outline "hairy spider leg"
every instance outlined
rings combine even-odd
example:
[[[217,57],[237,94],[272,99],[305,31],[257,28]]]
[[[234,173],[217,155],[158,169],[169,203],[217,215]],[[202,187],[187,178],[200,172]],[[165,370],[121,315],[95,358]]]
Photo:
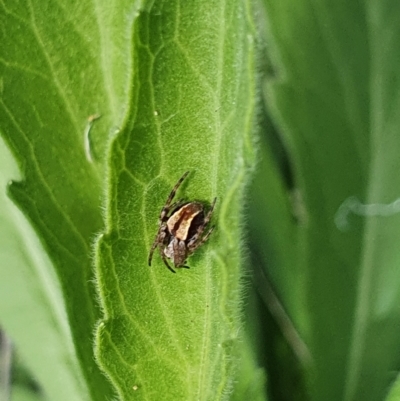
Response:
[[[160,219],[163,220],[166,216],[171,208],[170,205],[177,191],[182,183],[189,173],[189,171],[188,171],[183,174],[183,175],[178,181],[175,185],[170,194],[161,212]]]
[[[163,261],[166,266],[171,272],[176,273],[168,263],[166,259],[166,257],[163,250],[162,244],[161,243],[159,247],[160,255]]]
[[[160,226],[156,235],[153,243],[149,253],[148,261],[148,265],[151,266],[152,257],[155,250],[160,243],[164,244],[164,239],[165,241],[166,235],[165,230],[166,226],[165,222],[160,222]]]
[[[170,194],[164,206],[161,211],[159,219],[159,224],[160,226],[156,235],[153,243],[149,253],[148,261],[148,265],[151,266],[152,257],[156,247],[160,242],[159,238],[161,230],[165,227],[165,223],[168,219],[167,216],[170,209],[170,205],[178,189],[186,177],[190,173],[187,170],[183,175],[178,181],[175,185]],[[179,200],[172,205],[172,207],[175,207],[184,200]],[[169,266],[167,267],[172,270]],[[164,236],[165,239],[165,233]]]
[[[191,248],[190,249],[190,254],[194,253],[193,252],[207,241],[213,231],[215,227],[216,226],[212,226],[208,232],[198,241],[193,243]]]
[[[158,244],[157,241],[158,233],[156,237],[156,238],[153,243],[149,253],[148,260],[148,265],[151,266],[152,259],[154,251]]]
[[[210,220],[216,203],[217,199],[216,197],[215,197],[209,211],[206,216],[204,220],[204,226],[207,225]]]
[[[168,211],[172,211],[176,210],[184,204],[188,202],[184,201],[186,200],[180,199],[179,200],[175,202],[168,208],[170,210]],[[170,216],[169,217],[165,219],[165,221],[167,221]]]

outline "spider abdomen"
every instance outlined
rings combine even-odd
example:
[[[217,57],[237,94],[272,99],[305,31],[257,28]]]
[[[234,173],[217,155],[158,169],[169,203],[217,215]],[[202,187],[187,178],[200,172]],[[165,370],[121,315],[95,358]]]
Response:
[[[170,234],[174,237],[180,240],[184,241],[191,238],[195,234],[197,230],[196,226],[202,223],[198,220],[204,220],[203,204],[198,202],[191,202],[182,206],[172,213],[167,222],[167,227]]]

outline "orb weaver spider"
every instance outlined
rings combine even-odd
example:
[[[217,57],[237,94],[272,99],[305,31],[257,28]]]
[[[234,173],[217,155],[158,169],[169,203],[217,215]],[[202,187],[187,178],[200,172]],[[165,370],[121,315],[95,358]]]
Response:
[[[186,202],[181,200],[172,203],[176,193],[182,183],[189,173],[187,170],[178,181],[170,193],[164,206],[161,211],[159,219],[159,228],[149,253],[148,262],[150,267],[154,250],[158,247],[162,259],[167,268],[175,274],[175,270],[169,265],[167,258],[173,262],[175,268],[190,268],[185,265],[187,258],[191,255],[202,245],[207,241],[215,227],[213,226],[203,235],[211,219],[217,198],[214,198],[213,203],[206,214],[204,204],[197,201]]]

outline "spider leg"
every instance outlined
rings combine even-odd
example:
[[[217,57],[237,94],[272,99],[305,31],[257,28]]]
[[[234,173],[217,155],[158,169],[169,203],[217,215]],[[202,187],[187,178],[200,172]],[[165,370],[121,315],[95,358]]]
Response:
[[[213,231],[215,227],[216,226],[212,226],[206,234],[200,239],[197,238],[194,242],[190,241],[188,245],[189,251],[190,254],[194,253],[193,252],[207,241]]]
[[[173,203],[169,208],[169,210],[173,211],[176,210],[185,203],[186,203],[183,199],[179,199],[179,200]]]
[[[189,173],[189,171],[188,171],[184,173],[184,174],[178,181],[175,185],[170,194],[164,206],[161,211],[159,219],[160,224],[168,219],[168,216],[167,216],[169,212],[172,208],[176,208],[178,204],[183,203],[183,199],[176,202],[171,205],[171,203],[178,189],[182,183],[183,181]]]
[[[205,227],[208,223],[210,220],[213,213],[214,208],[217,200],[217,198],[214,198],[214,199],[209,211],[206,216],[204,220],[203,226]]]
[[[159,219],[159,225],[165,224],[168,220],[169,217],[168,214],[171,210],[178,209],[178,207],[184,204],[186,202],[182,199],[179,199],[179,200],[175,202],[171,205],[169,206],[165,205],[161,211]]]
[[[151,266],[151,263],[154,251],[156,248],[158,244],[158,232],[156,236],[156,237],[153,243],[149,253],[148,260],[148,265]]]
[[[172,273],[176,273],[168,263],[166,259],[166,257],[163,251],[163,249],[160,245],[159,247],[160,255],[163,261],[166,266]]]
[[[188,171],[183,174],[183,175],[178,181],[175,185],[170,194],[169,197],[168,197],[162,212],[163,212],[165,208],[170,209],[170,205],[178,189],[182,183],[183,181],[189,173],[189,171]]]
[[[151,262],[152,260],[153,254],[158,245],[163,244],[164,244],[166,236],[165,229],[165,223],[161,222],[160,226],[156,235],[153,243],[150,250],[148,260],[148,265],[151,266]]]

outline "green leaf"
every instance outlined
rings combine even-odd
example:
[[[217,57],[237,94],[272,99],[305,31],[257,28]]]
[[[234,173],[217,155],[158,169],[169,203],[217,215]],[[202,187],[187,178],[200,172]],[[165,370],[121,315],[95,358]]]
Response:
[[[55,359],[50,352],[44,354],[45,358],[50,358],[50,362],[54,362],[52,371],[47,372],[49,378],[44,380],[46,392],[39,385],[34,374],[21,359],[19,354],[14,347],[13,350],[12,370],[11,375],[12,383],[10,383],[11,389],[11,397],[4,398],[4,400],[21,401],[44,401],[53,396],[63,399],[67,399],[67,396],[76,396],[80,398],[82,393],[87,397],[82,391],[74,393],[71,392],[70,388],[70,384],[68,380],[64,381],[62,380],[62,375],[58,377],[61,373],[59,368],[64,366],[57,361]],[[50,385],[48,382],[52,379],[54,379],[54,387],[58,386],[58,396],[55,391],[50,394],[47,389]],[[65,390],[66,395],[60,393],[60,386],[64,384],[66,385]]]
[[[46,369],[72,370],[69,374],[72,382],[78,362],[91,398],[97,400],[110,399],[112,392],[111,387],[95,362],[93,352],[93,330],[100,315],[95,292],[91,262],[91,246],[95,236],[103,226],[100,208],[104,173],[103,158],[110,131],[116,130],[123,112],[128,90],[126,84],[130,45],[129,38],[135,3],[126,1],[115,5],[98,4],[86,0],[75,3],[46,1],[35,2],[29,1],[3,1],[0,7],[0,43],[0,131],[17,162],[21,174],[4,176],[14,180],[9,185],[9,195],[31,223],[53,266],[41,262],[47,259],[37,241],[31,245],[32,232],[7,202],[2,203],[2,212],[9,222],[2,233],[15,253],[2,253],[1,267],[3,276],[8,275],[6,283],[15,285],[13,303],[20,292],[28,292],[20,304],[32,301],[35,306],[35,317],[42,316],[46,322],[32,330],[32,338],[26,339],[29,330],[25,314],[14,313],[11,318],[1,316],[24,355],[38,370],[47,363]],[[46,337],[36,336],[39,328],[45,330],[52,319],[57,318],[56,327],[66,326],[66,322],[49,302],[53,300],[51,295],[58,293],[58,285],[61,289],[76,354],[73,364],[65,357],[64,367],[52,365],[54,359],[37,358],[34,362],[32,354],[27,348],[44,341]],[[54,327],[51,343],[59,352],[66,351],[68,342],[61,342],[67,330],[57,335]],[[57,279],[49,281],[47,289],[43,285],[43,279],[54,275],[55,270]],[[9,290],[2,293],[0,305],[6,303]],[[7,269],[12,256],[15,272],[9,273]],[[72,396],[68,399],[86,399],[83,391],[79,397]],[[101,115],[101,120],[93,121],[95,115]],[[28,272],[33,281],[25,279]],[[45,380],[42,385],[50,392]],[[71,393],[64,389],[65,396]]]
[[[245,400],[260,401],[264,401],[268,400],[265,393],[266,373],[263,368],[255,366],[254,363],[255,357],[252,349],[252,341],[248,340],[241,351],[241,355],[240,368],[238,374],[239,382],[235,384],[234,391],[230,399],[232,401],[241,401]]]
[[[244,331],[241,335],[240,348],[239,352],[240,356],[239,368],[234,386],[233,392],[229,400],[234,401],[250,400],[255,401],[266,401],[266,370],[260,363],[265,353],[265,347],[262,329],[261,328],[264,322],[260,317],[260,307],[264,306],[260,301],[260,299],[252,284],[250,276],[243,278],[243,285],[245,289],[244,302],[245,316],[244,327]]]
[[[305,244],[305,250],[299,253],[300,265],[304,268],[307,302],[310,320],[308,329],[303,330],[314,359],[312,399],[373,400],[383,399],[389,385],[399,368],[400,338],[398,334],[400,326],[400,286],[398,240],[400,236],[400,216],[397,205],[400,192],[399,163],[400,136],[399,95],[399,73],[400,47],[396,39],[400,33],[397,19],[399,4],[391,0],[361,2],[299,1],[265,1],[269,25],[267,39],[277,76],[266,83],[267,100],[276,125],[281,133],[292,163],[307,213],[304,234],[299,240]],[[281,291],[286,295],[285,305],[294,305],[295,301],[287,291]],[[283,253],[288,251],[277,246],[274,251]]]
[[[295,209],[295,193],[291,197],[289,190],[283,180],[279,166],[274,159],[271,147],[267,140],[267,132],[271,129],[266,127],[264,133],[265,137],[260,138],[258,153],[260,159],[250,188],[249,207],[249,229],[250,245],[254,261],[255,269],[263,269],[268,272],[268,278],[272,283],[290,316],[300,331],[305,334],[309,328],[307,315],[306,300],[307,293],[305,283],[306,277],[300,255],[303,250],[303,245],[302,241],[304,228],[301,212]],[[256,278],[258,291],[262,293],[268,290],[263,282]],[[258,278],[260,273],[256,271],[254,276]]]
[[[400,328],[400,276],[398,272],[400,257],[398,250],[398,240],[400,233],[400,210],[398,206],[400,190],[400,178],[397,173],[400,167],[399,151],[400,147],[400,116],[397,111],[400,101],[400,73],[398,69],[400,58],[400,45],[394,38],[400,34],[400,25],[392,17],[400,12],[400,6],[396,1],[369,1],[366,10],[371,47],[370,86],[370,146],[372,151],[369,172],[368,190],[365,203],[370,206],[361,212],[367,216],[363,244],[361,267],[357,290],[357,300],[355,322],[352,334],[352,346],[348,368],[348,380],[346,384],[346,394],[348,401],[355,397],[375,399],[382,398],[382,394],[386,394],[389,384],[395,379],[400,368],[400,340],[398,335]],[[366,386],[363,377],[374,378],[373,382]],[[375,346],[379,341],[379,349]]]
[[[237,362],[237,341],[240,324],[240,226],[243,186],[253,159],[252,134],[255,96],[254,69],[254,30],[249,2],[238,0],[229,3],[216,1],[196,2],[158,1],[139,13],[134,25],[133,65],[134,69],[130,98],[131,108],[121,130],[111,144],[108,181],[109,187],[106,213],[107,231],[99,238],[96,256],[98,285],[105,316],[97,331],[97,358],[124,400],[143,400],[156,399],[162,394],[163,400],[220,400],[229,397],[235,375],[234,366]],[[213,220],[216,228],[207,244],[188,260],[191,270],[179,269],[175,275],[168,271],[156,252],[151,268],[147,264],[148,253],[157,230],[157,219],[171,189],[186,170],[191,172],[178,192],[177,198],[194,199],[210,204],[214,197],[218,198]]]
[[[43,398],[36,394],[23,387],[19,386],[14,386],[13,388],[12,397],[12,401],[43,401]]]
[[[64,305],[51,264],[35,234],[24,217],[4,192],[0,192],[0,314],[2,327],[17,345],[20,353],[24,355],[26,364],[35,375],[49,398],[58,400],[87,399],[87,390],[83,382],[71,340],[71,333],[66,320]],[[11,178],[17,179],[20,175],[10,153],[0,138],[0,185],[4,188]]]
[[[400,378],[398,375],[396,379],[394,382],[391,387],[388,396],[384,399],[387,401],[399,401],[400,399]]]

